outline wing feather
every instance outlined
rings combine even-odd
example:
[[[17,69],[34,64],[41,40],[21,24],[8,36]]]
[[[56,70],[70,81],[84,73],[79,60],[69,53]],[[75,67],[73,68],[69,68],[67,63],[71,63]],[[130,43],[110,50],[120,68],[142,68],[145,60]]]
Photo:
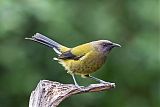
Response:
[[[70,50],[68,51],[67,51],[61,54],[58,58],[61,59],[65,60],[69,59],[78,60],[82,57],[83,57],[83,55],[79,56],[77,56],[70,52],[72,51]]]
[[[93,46],[92,48],[91,44],[87,43],[87,44],[80,45],[76,47],[72,48],[71,49],[67,51],[62,53],[58,58],[61,59],[65,60],[69,59],[78,60],[84,56],[88,53],[93,50]]]

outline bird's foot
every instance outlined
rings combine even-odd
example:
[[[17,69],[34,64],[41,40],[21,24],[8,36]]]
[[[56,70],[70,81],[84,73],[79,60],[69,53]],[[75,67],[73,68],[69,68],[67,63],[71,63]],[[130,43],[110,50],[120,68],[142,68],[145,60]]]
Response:
[[[80,86],[77,84],[75,84],[76,87],[80,89],[81,89],[85,86]]]

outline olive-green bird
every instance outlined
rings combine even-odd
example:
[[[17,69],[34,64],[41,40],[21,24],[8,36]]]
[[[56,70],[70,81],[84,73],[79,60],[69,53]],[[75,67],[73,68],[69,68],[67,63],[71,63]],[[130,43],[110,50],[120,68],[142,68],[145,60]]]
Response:
[[[112,42],[108,40],[102,40],[94,41],[87,43],[71,48],[69,48],[58,43],[39,33],[37,33],[31,38],[25,38],[43,44],[51,48],[57,53],[58,57],[53,59],[58,61],[67,71],[67,73],[71,74],[73,78],[74,82],[76,86],[79,86],[76,81],[74,75],[75,74],[81,75],[83,77],[88,77],[101,83],[107,83],[104,81],[89,75],[99,69],[105,62],[108,54],[111,50],[112,48],[117,47],[121,47],[120,45]]]

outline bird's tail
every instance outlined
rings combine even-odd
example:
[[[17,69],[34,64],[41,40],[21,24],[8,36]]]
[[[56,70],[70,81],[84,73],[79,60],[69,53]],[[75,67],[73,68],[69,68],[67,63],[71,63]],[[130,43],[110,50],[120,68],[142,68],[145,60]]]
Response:
[[[45,36],[39,33],[37,33],[33,36],[31,37],[33,38],[24,38],[27,39],[40,43],[45,45],[49,47],[54,49],[54,50],[58,55],[62,54],[63,50],[68,49],[68,48],[63,46],[60,44]]]

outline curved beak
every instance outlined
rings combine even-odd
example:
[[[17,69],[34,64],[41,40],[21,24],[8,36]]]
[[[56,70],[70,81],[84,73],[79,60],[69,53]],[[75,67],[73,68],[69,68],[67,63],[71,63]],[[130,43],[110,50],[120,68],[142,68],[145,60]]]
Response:
[[[116,47],[120,47],[122,46],[116,43],[112,43],[113,45],[111,46]]]

